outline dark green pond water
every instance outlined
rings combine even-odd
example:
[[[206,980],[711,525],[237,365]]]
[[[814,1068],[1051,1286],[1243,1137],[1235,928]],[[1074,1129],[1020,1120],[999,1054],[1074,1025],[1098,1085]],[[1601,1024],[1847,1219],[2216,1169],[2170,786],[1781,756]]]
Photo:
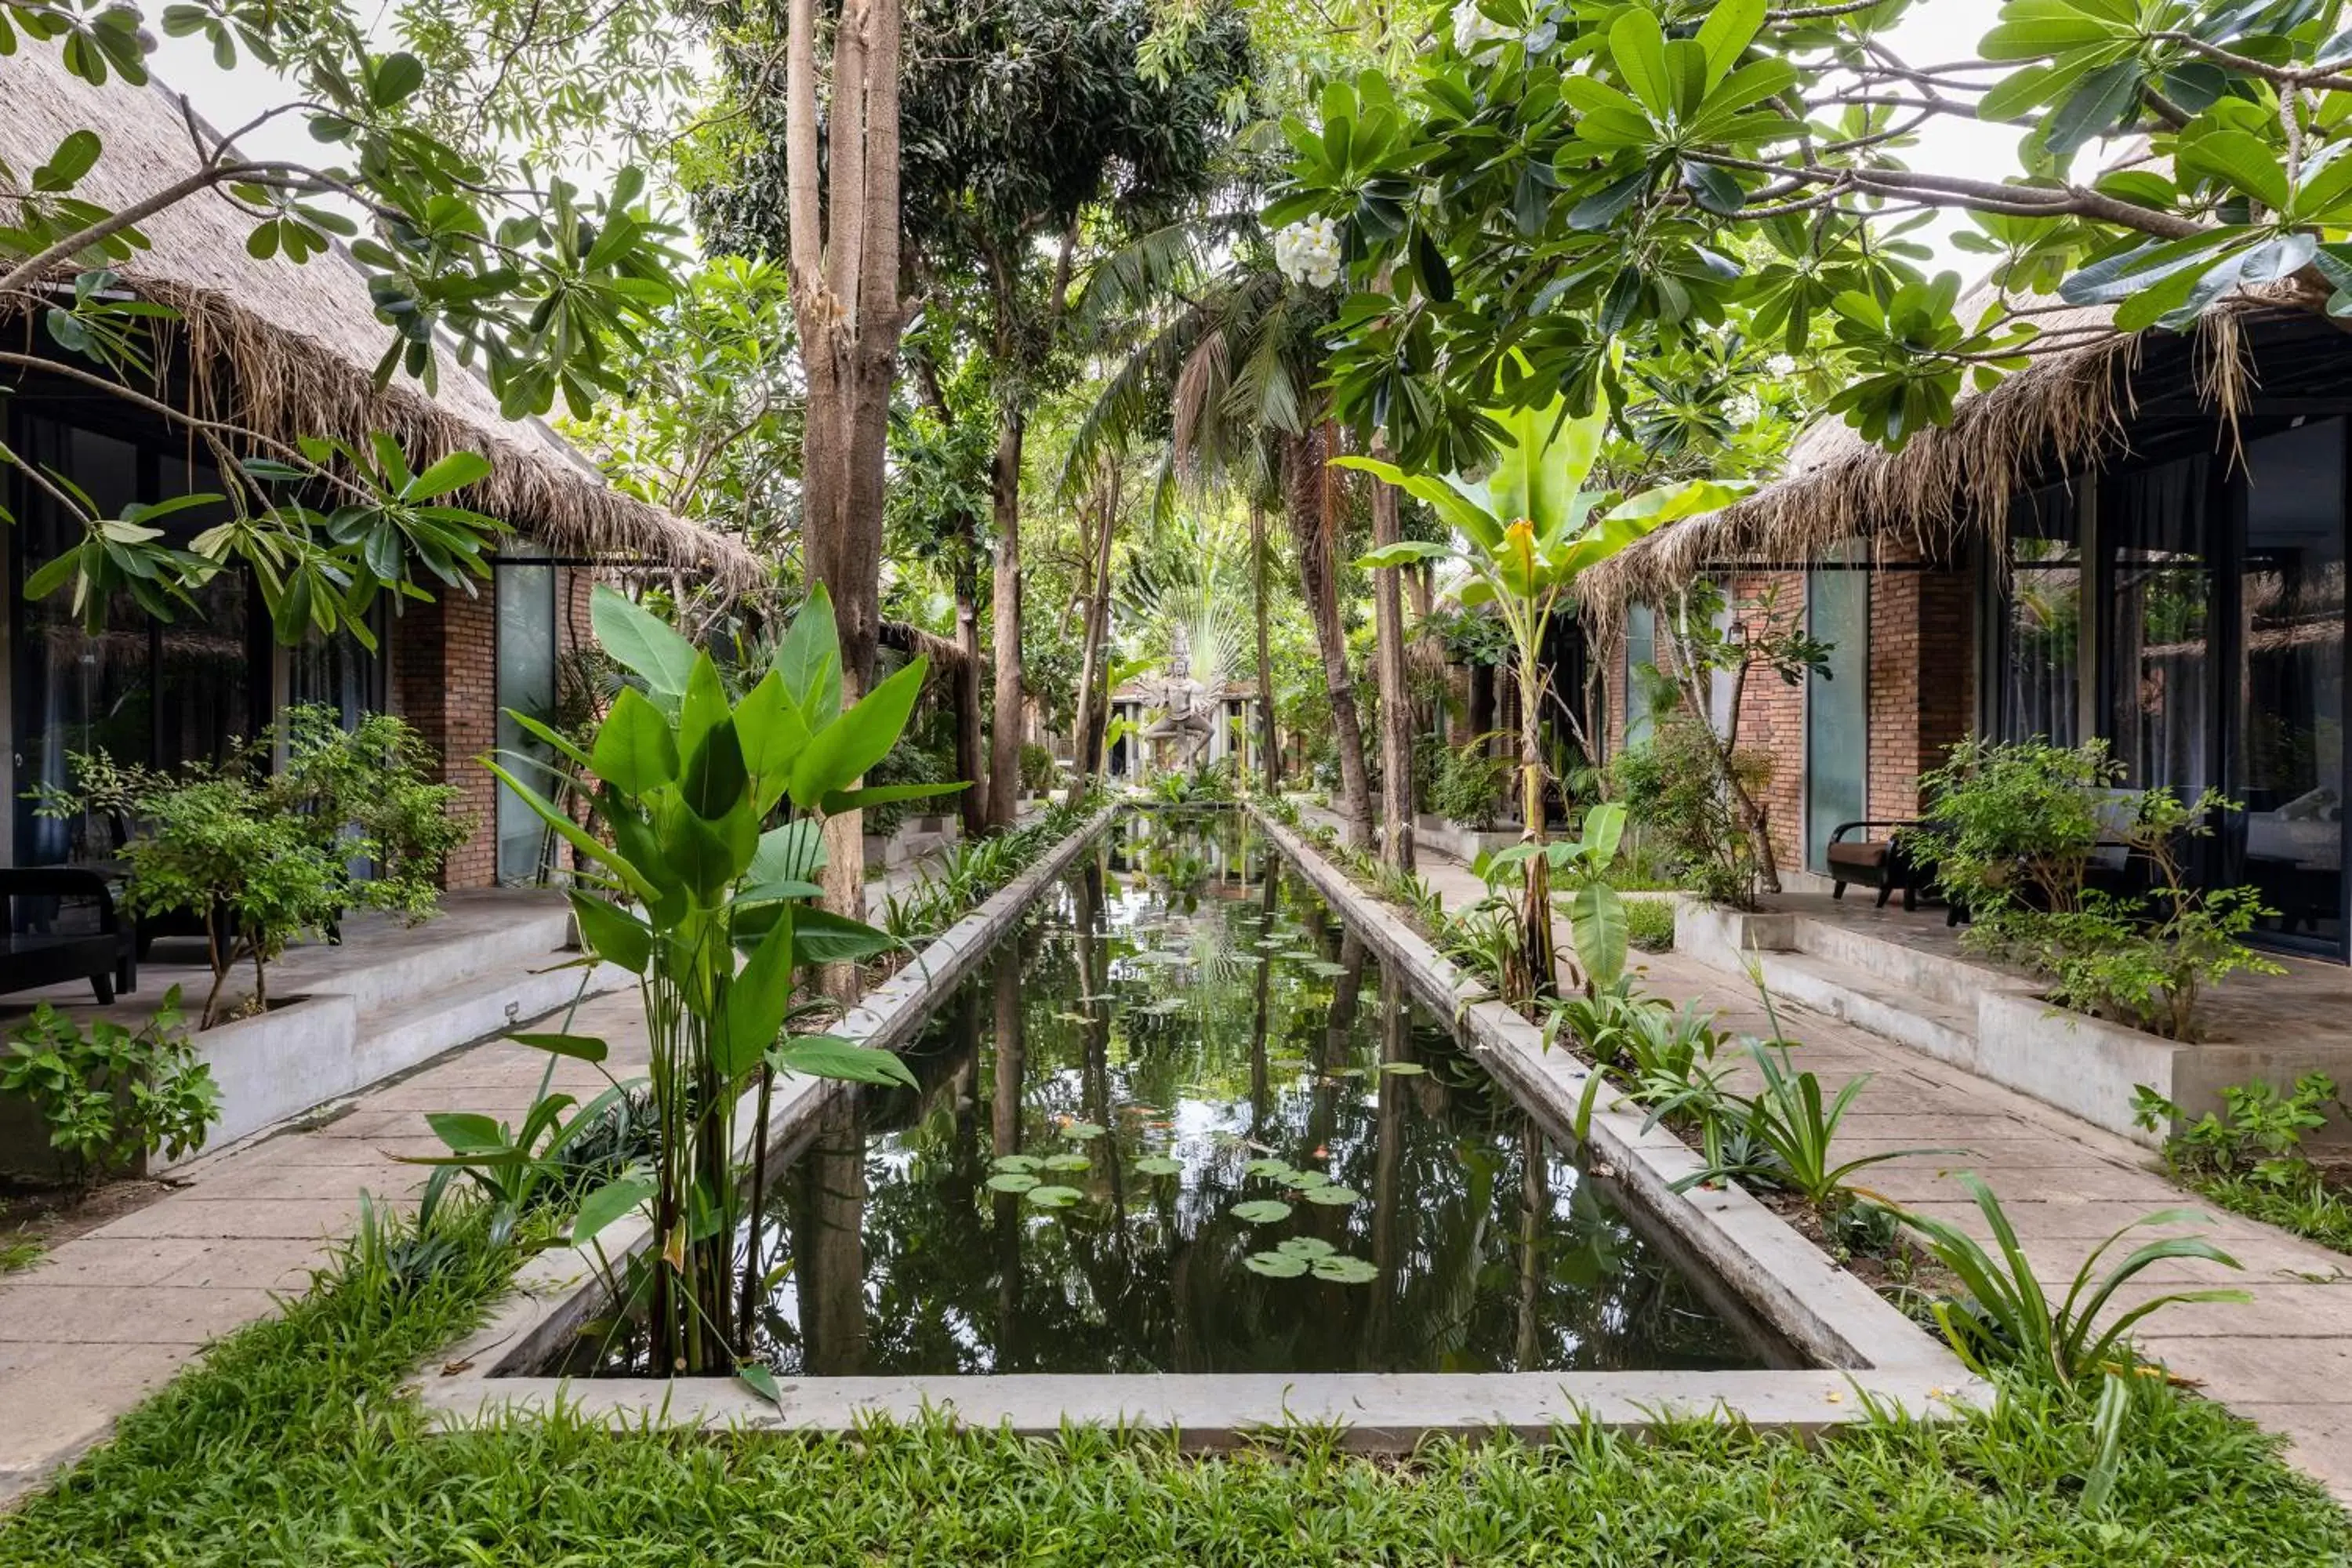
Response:
[[[1778,1357],[1718,1312],[1393,979],[1303,881],[1233,815],[1126,818],[959,993],[908,1054],[923,1090],[864,1091],[827,1116],[809,1148],[781,1175],[772,1213],[792,1260],[770,1300],[771,1364],[794,1375],[1297,1371],[1480,1372],[1758,1366]]]

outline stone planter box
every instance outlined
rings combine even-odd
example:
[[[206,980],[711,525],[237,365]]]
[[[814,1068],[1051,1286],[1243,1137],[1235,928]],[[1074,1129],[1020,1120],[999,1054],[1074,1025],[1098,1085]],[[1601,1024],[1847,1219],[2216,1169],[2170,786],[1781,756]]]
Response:
[[[1517,827],[1485,831],[1463,826],[1440,816],[1423,813],[1414,817],[1416,841],[1467,866],[1482,852],[1495,853],[1519,841],[1520,832]]]
[[[868,834],[864,839],[866,861],[869,871],[898,869],[957,842],[961,836],[961,817],[939,814],[908,817],[895,833],[886,837]]]
[[[2283,1085],[2311,1070],[2352,1081],[2352,1036],[2309,1036],[2263,1042],[2180,1042],[2052,1005],[2030,977],[1793,912],[1731,910],[1685,897],[1676,905],[1675,951],[1717,968],[1738,973],[1754,962],[1774,994],[1865,1029],[2031,1097],[2149,1148],[2160,1146],[2164,1133],[2134,1124],[2137,1086],[2147,1085],[2195,1116],[2221,1109],[2223,1089],[2260,1079]]]

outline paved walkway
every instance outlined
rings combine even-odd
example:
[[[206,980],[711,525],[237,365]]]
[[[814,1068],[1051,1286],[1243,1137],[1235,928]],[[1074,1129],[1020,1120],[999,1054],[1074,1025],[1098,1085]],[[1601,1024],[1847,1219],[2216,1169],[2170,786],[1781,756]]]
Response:
[[[1979,1214],[1951,1173],[1973,1169],[1998,1193],[2042,1283],[2062,1296],[2086,1253],[2117,1227],[2147,1213],[2200,1204],[2154,1168],[2149,1152],[2053,1109],[1839,1020],[1776,1001],[1783,1033],[1803,1043],[1795,1061],[1832,1086],[1859,1072],[1874,1075],[1843,1123],[1836,1148],[1843,1158],[1887,1150],[1958,1149],[1964,1152],[1913,1154],[1870,1168],[1855,1179],[1893,1201],[1985,1235]],[[2193,1226],[2243,1265],[2239,1272],[2193,1261],[2158,1263],[2117,1299],[2134,1303],[2170,1290],[2226,1284],[2252,1291],[2252,1303],[2172,1306],[2146,1321],[2137,1338],[2145,1349],[2237,1413],[2288,1437],[2291,1458],[2352,1504],[2352,1259],[2249,1219],[2209,1208],[2210,1222]],[[1726,1029],[1760,1035],[1768,1030],[1761,1002],[1743,978],[1672,953],[1637,956],[1647,992],[1717,1010]],[[1423,850],[1421,872],[1452,909],[1483,897],[1484,889],[1460,864]]]
[[[31,1269],[0,1281],[0,1505],[22,1493],[107,1435],[115,1420],[199,1354],[206,1342],[275,1311],[281,1298],[301,1294],[339,1238],[355,1229],[362,1190],[380,1198],[412,1197],[426,1173],[397,1157],[446,1152],[422,1121],[425,1110],[469,1110],[519,1121],[552,1058],[557,1087],[585,1099],[605,1087],[595,1068],[501,1041],[458,1050],[415,1074],[357,1096],[340,1115],[303,1131],[285,1131],[194,1162],[173,1174],[184,1187],[57,1247]],[[633,989],[584,1002],[571,1027],[609,1041],[615,1077],[641,1072],[646,1055],[639,1001]]]

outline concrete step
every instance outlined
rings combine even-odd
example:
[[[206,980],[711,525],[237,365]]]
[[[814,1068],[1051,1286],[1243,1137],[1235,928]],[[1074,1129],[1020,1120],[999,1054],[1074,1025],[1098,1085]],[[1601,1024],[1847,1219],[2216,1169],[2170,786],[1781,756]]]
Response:
[[[372,1082],[446,1051],[543,1020],[551,1030],[560,1028],[563,1012],[581,993],[583,971],[569,963],[579,954],[562,951],[542,951],[502,974],[469,978],[361,1017],[355,1049],[357,1069]],[[628,983],[632,977],[615,966],[604,965],[588,975],[586,995],[594,995]]]
[[[504,909],[494,921],[446,915],[407,931],[373,931],[353,944],[359,955],[380,952],[382,957],[344,967],[320,981],[319,989],[352,996],[358,1010],[362,1036],[377,1029],[376,1014],[409,1012],[420,999],[479,980],[505,980],[560,961],[572,935],[569,908],[532,904]]]
[[[1973,1069],[1978,1058],[1977,1015],[1973,1004],[1965,1006],[1895,984],[1838,960],[1801,952],[1771,952],[1759,954],[1766,983],[1774,994],[1911,1047],[1955,1066]]]
[[[1801,952],[1835,964],[1867,979],[1876,987],[1927,999],[1974,1014],[1976,998],[1990,987],[2009,984],[1998,972],[1954,955],[1912,945],[1895,931],[1876,931],[1801,915],[1792,921],[1793,943]]]

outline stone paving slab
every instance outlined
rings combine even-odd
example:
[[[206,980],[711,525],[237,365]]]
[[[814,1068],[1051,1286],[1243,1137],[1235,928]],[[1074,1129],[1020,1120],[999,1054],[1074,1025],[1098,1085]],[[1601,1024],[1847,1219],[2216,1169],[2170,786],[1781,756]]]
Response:
[[[2210,1223],[2193,1226],[2245,1265],[2240,1272],[2188,1260],[2159,1265],[2116,1295],[2124,1306],[2179,1289],[2231,1285],[2252,1293],[2250,1304],[2193,1304],[2168,1308],[2142,1324],[2141,1345],[2235,1412],[2287,1438],[2289,1458],[2352,1503],[2352,1258],[2208,1205],[2154,1168],[2149,1153],[2125,1139],[1864,1029],[1790,1003],[1775,1002],[1783,1032],[1802,1043],[1795,1063],[1832,1081],[1864,1070],[1873,1074],[1835,1144],[1840,1157],[1949,1143],[1965,1144],[1969,1156],[1912,1155],[1869,1168],[1855,1179],[1982,1236],[1982,1219],[1949,1172],[1974,1169],[2000,1195],[2040,1279],[2062,1292],[2088,1251],[2118,1225],[2157,1210],[2186,1206],[2211,1212]],[[1740,1033],[1765,1033],[1768,1015],[1746,980],[1673,953],[1644,955],[1641,983],[1651,994],[1717,1010],[1720,1026]],[[1459,865],[1425,852],[1420,872],[1452,908],[1477,900],[1485,889]]]

